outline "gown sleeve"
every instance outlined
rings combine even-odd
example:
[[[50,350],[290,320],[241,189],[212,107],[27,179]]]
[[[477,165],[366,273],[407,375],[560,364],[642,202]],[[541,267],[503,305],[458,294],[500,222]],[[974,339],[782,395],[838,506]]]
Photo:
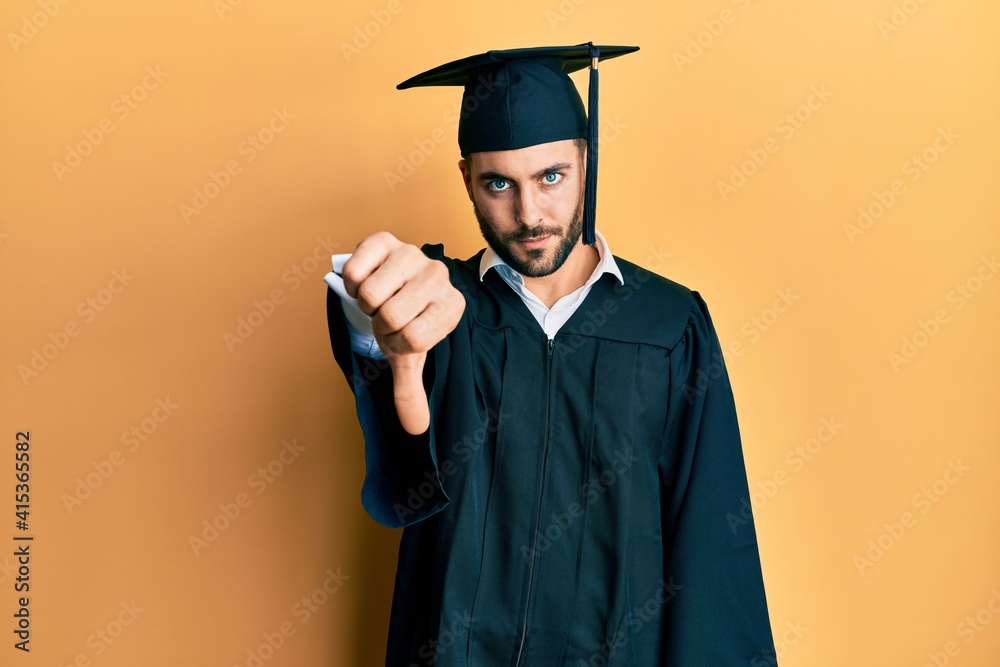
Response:
[[[403,527],[428,518],[443,509],[450,500],[443,488],[436,453],[433,418],[429,430],[418,436],[409,435],[402,427],[396,413],[393,397],[392,372],[387,360],[367,357],[352,351],[350,332],[340,298],[332,289],[327,289],[327,318],[333,353],[354,394],[358,417],[365,439],[366,474],[361,493],[362,504],[367,513],[378,523],[394,528]],[[447,339],[428,352],[424,370],[424,381],[433,413],[434,403],[433,388],[437,371],[447,364],[448,346]]]
[[[671,353],[671,376],[666,438],[659,463],[664,546],[665,580],[678,591],[665,607],[664,664],[679,667],[746,665],[752,667],[773,667],[777,665],[769,619],[753,519],[749,509],[748,486],[733,395],[720,345],[705,303],[696,292],[686,331]]]

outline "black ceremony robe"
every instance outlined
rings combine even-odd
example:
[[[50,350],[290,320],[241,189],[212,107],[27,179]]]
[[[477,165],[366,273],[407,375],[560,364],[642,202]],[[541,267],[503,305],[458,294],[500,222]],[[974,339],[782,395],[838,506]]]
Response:
[[[604,666],[759,667],[776,665],[753,522],[746,509],[749,494],[733,398],[716,334],[700,295],[616,257],[626,284],[605,273],[551,343],[522,301],[493,269],[478,279],[479,254],[463,262],[445,258],[440,245],[423,247],[426,254],[447,264],[453,284],[463,292],[468,306],[457,328],[429,353],[424,378],[430,400],[431,424],[425,435],[409,436],[399,425],[392,398],[392,375],[387,363],[353,355],[339,298],[329,289],[327,309],[334,354],[353,389],[364,434],[367,472],[362,491],[362,505],[377,522],[403,528],[385,664],[390,667]]]

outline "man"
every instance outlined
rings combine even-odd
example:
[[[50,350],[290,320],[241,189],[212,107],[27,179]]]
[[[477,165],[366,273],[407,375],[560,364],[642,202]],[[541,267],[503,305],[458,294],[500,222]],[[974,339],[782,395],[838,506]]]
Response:
[[[732,393],[708,310],[698,294],[615,256],[593,226],[596,189],[596,68],[598,60],[635,51],[636,47],[585,46],[495,51],[443,65],[399,85],[464,85],[459,169],[488,248],[466,261],[447,258],[441,246],[414,247],[383,231],[363,239],[352,256],[335,256],[327,315],[335,356],[353,389],[366,443],[367,474],[361,495],[365,509],[380,523],[403,528],[389,633],[387,666],[671,665],[677,667],[776,665],[753,523],[734,526],[727,521],[749,496]],[[590,65],[590,119],[567,72]]]

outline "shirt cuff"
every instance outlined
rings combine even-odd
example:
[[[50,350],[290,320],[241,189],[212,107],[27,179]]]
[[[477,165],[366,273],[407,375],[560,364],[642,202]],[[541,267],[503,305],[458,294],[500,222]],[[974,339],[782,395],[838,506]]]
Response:
[[[365,357],[382,360],[387,358],[379,347],[374,336],[370,317],[361,310],[356,300],[347,293],[340,273],[345,262],[351,257],[351,253],[332,255],[332,271],[324,276],[324,281],[340,298],[350,336],[352,351]]]

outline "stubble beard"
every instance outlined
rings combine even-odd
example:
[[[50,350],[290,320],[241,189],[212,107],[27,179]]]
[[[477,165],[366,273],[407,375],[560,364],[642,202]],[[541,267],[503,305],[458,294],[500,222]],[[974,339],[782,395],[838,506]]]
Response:
[[[547,276],[558,270],[565,262],[578,242],[582,234],[583,218],[583,197],[580,196],[572,221],[565,227],[550,225],[539,225],[532,227],[521,226],[517,231],[502,236],[496,232],[491,220],[480,211],[474,200],[473,208],[483,238],[494,252],[513,269],[525,277],[536,278]],[[512,246],[517,242],[551,235],[559,243],[551,250],[544,248],[530,249],[526,251],[527,257],[523,259],[514,253]]]

